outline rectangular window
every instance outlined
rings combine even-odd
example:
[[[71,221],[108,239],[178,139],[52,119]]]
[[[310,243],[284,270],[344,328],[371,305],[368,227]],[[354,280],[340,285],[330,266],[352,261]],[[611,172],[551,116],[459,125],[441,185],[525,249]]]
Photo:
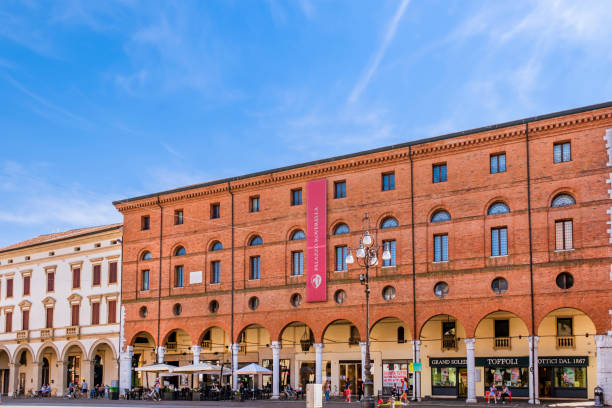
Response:
[[[495,320],[494,325],[494,332],[495,338],[505,338],[510,337],[509,328],[509,320]]]
[[[53,292],[54,290],[54,279],[55,273],[53,272],[48,272],[47,275],[47,292]]]
[[[382,176],[382,190],[385,191],[394,190],[395,188],[395,176],[394,172],[390,172],[392,173],[383,173]]]
[[[142,291],[146,291],[150,290],[150,271],[148,270],[143,270],[141,274],[142,274],[141,283],[141,289]]]
[[[250,258],[250,275],[249,279],[252,280],[260,280],[261,264],[260,256],[254,256]]]
[[[295,189],[291,191],[291,205],[294,206],[298,205],[302,205],[302,190],[301,188],[299,189]]]
[[[141,230],[149,230],[150,228],[150,216],[146,215],[141,217]]]
[[[568,250],[573,248],[573,239],[572,220],[561,220],[555,222],[555,234],[556,250]]]
[[[433,165],[433,183],[446,182],[447,180],[447,167],[446,163],[442,163],[444,164],[439,164]]]
[[[211,204],[210,211],[210,215],[211,219],[215,219],[220,218],[220,204],[218,203],[213,203],[215,204]]]
[[[383,241],[383,250],[387,250],[390,252],[391,258],[388,260],[383,260],[383,266],[396,266],[396,241],[394,240],[386,240],[388,241]]]
[[[562,337],[573,336],[573,322],[572,318],[557,318],[557,336]]]
[[[22,330],[29,330],[29,310],[23,310],[22,313]]]
[[[335,199],[344,198],[346,197],[346,181],[338,181],[334,183],[334,197]]]
[[[179,266],[175,266],[174,287],[176,288],[180,288],[184,286],[184,266],[180,265]]]
[[[81,269],[79,268],[73,268],[72,273],[72,287],[73,289],[80,288],[80,281]]]
[[[52,307],[48,307],[45,309],[46,315],[45,317],[46,323],[45,327],[48,328],[52,328],[53,326],[53,316],[54,308]]]
[[[78,326],[80,321],[79,315],[80,309],[80,305],[74,303],[71,307],[71,325],[74,326]]]
[[[260,210],[260,200],[259,196],[252,196],[254,197],[250,197],[250,212],[259,212]]]
[[[181,209],[177,210],[175,210],[174,215],[174,224],[177,225],[182,225],[183,223],[183,210]]]
[[[13,297],[13,279],[11,278],[12,279],[7,279],[6,288],[6,298]]]
[[[505,153],[501,153],[499,154],[495,154],[490,156],[490,173],[492,174],[504,172],[506,171],[506,157]]]
[[[112,284],[117,283],[118,277],[118,263],[116,262],[113,262],[109,263],[109,284]]]
[[[303,251],[296,251],[292,252],[292,276],[299,276],[303,275]]]
[[[439,235],[434,235],[434,262],[439,262],[448,261],[448,234],[443,234]]]
[[[347,250],[348,252],[347,246],[337,246],[335,249],[336,256],[335,263],[335,270],[338,271],[346,271],[347,269],[346,259],[347,255]]]
[[[507,227],[497,227],[491,229],[491,256],[504,256],[508,255],[507,242]]]
[[[211,264],[211,282],[212,284],[216,284],[220,283],[221,264],[220,261],[212,261]]]
[[[117,301],[115,300],[109,300],[107,305],[108,307],[108,320],[107,320],[109,324],[113,324],[116,323],[116,317]]]
[[[27,275],[29,276],[24,276],[23,281],[23,295],[30,295],[30,288],[31,276]]]
[[[100,303],[98,302],[94,302],[96,303],[92,303],[92,311],[91,324],[94,325],[98,325],[100,322]]]
[[[570,142],[565,142],[561,143],[554,143],[554,163],[568,162],[571,161],[571,146]]]
[[[101,265],[99,264],[95,265],[93,265],[93,275],[92,282],[93,286],[100,286],[101,284]]]
[[[7,311],[5,314],[5,332],[8,332],[6,333],[12,332],[12,326],[13,314],[11,311]]]

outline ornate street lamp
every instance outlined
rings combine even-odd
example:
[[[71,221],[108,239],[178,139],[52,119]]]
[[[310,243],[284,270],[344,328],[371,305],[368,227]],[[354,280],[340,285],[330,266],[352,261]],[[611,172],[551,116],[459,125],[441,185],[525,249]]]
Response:
[[[370,219],[366,211],[363,221],[364,232],[360,240],[359,247],[355,250],[356,260],[358,265],[365,269],[365,273],[359,274],[360,283],[365,286],[366,308],[366,336],[365,369],[365,377],[363,380],[364,394],[360,404],[364,408],[374,408],[376,405],[373,396],[373,384],[371,376],[370,342],[369,301],[370,292],[369,281],[369,268],[374,267],[378,265],[378,253],[380,248],[377,242],[376,235],[372,238],[371,231]],[[350,246],[346,258],[346,264],[353,264],[355,261]],[[386,261],[391,259],[391,254],[388,247],[385,247],[382,254],[382,259]]]

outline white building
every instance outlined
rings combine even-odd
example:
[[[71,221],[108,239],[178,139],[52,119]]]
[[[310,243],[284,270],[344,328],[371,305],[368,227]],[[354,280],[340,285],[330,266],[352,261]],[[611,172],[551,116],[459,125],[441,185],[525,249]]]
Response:
[[[70,381],[85,379],[89,385],[104,384],[109,385],[118,378],[118,359],[120,323],[122,224],[72,230],[60,233],[44,235],[7,247],[0,250],[0,392],[5,395],[27,394],[49,383],[54,395],[63,396]]]

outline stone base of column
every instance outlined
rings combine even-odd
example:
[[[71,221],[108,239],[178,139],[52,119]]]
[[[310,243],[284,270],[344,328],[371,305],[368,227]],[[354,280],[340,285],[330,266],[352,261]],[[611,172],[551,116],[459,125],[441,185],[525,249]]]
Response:
[[[272,400],[278,400],[280,399],[280,395],[273,395],[269,398]]]
[[[540,403],[541,402],[537,399],[535,400],[531,399],[527,401],[529,402],[527,403],[534,405],[539,405]]]
[[[473,399],[466,399],[466,404],[473,404],[477,403],[477,399],[475,398],[471,398]]]

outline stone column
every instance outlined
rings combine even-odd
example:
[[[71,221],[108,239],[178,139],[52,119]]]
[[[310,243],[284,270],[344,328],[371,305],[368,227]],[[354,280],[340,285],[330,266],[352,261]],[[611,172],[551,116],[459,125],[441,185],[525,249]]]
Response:
[[[366,375],[365,365],[366,363],[366,347],[367,343],[365,342],[360,342],[359,344],[361,351],[361,368],[362,366],[361,373],[361,377],[363,381],[365,381]]]
[[[165,347],[161,346],[158,346],[157,349],[157,363],[160,364],[164,363],[165,351]]]
[[[17,365],[13,363],[9,363],[9,388],[8,392],[10,396],[11,395],[15,396],[17,391],[18,382],[17,381],[17,375],[18,365]]]
[[[414,372],[414,400],[421,401],[421,372]],[[413,362],[420,363],[420,350],[421,340],[412,340],[413,350]]]
[[[94,386],[93,381],[93,369],[94,363],[90,360],[83,358],[81,365],[80,372],[81,377],[78,381],[82,383],[83,378],[87,382],[87,386],[88,392],[87,399],[90,395],[89,392],[92,388]]]
[[[59,380],[58,384],[51,385],[53,393],[53,388],[56,388],[57,396],[64,396],[68,384],[66,384],[67,371],[66,370],[66,362],[58,360],[57,362],[57,366],[60,373]]]
[[[232,367],[233,373],[232,378],[233,384],[233,388],[235,391],[238,390],[238,377],[236,373],[235,373],[238,369],[238,353],[240,348],[240,344],[234,343],[232,345],[231,343],[232,361]]]
[[[474,355],[475,338],[467,338],[464,340],[466,345],[467,379],[468,382],[466,403],[476,403],[475,382],[475,353]]]
[[[120,353],[119,369],[120,375],[120,380],[119,391],[121,395],[125,395],[126,390],[130,390],[132,382],[132,368],[133,350],[133,346],[127,346],[125,351]]]
[[[26,389],[30,389],[30,388],[34,391],[40,390],[41,386],[40,381],[41,373],[41,369],[42,365],[41,364],[37,362],[33,362],[32,365],[33,375],[32,380],[29,386],[26,386]],[[26,378],[26,382],[30,379]]]
[[[194,344],[191,348],[191,350],[193,354],[193,364],[199,364],[200,362],[200,360],[201,346],[195,345]]]
[[[539,394],[538,374],[538,346],[539,336],[528,336],[529,350],[529,366],[530,364],[529,372],[529,404],[539,404],[540,402],[538,398]]]
[[[595,338],[597,350],[596,355],[597,375],[596,384],[602,388],[604,393],[604,403],[607,405],[612,405],[612,330],[608,334],[596,335]]]
[[[272,341],[270,346],[272,350],[273,357],[272,372],[273,370],[272,381],[272,395],[271,399],[279,399],[280,397],[280,355],[281,343],[278,341]]]
[[[322,351],[324,347],[324,343],[314,343],[313,345],[315,349],[315,384],[322,384]],[[305,384],[301,385],[305,387]]]

